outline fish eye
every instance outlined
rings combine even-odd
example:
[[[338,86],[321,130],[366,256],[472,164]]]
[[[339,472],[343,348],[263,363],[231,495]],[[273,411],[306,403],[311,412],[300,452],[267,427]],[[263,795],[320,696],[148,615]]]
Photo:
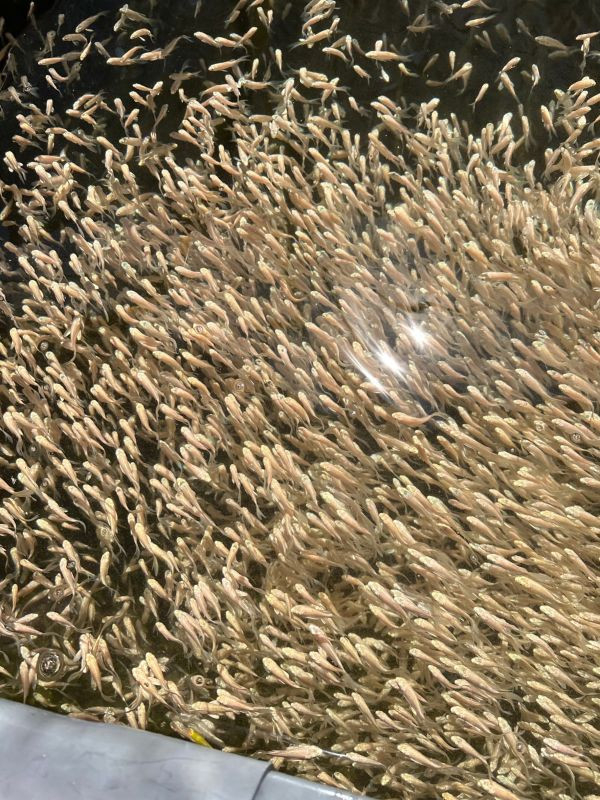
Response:
[[[47,351],[49,346],[47,341],[42,341],[39,346],[39,349],[43,352]]]

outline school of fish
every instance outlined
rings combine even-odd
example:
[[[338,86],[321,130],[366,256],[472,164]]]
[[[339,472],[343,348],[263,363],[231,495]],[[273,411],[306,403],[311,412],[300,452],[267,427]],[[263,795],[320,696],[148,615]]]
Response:
[[[156,21],[156,3],[131,1],[120,9],[43,32],[37,25],[39,85],[21,75],[15,40],[5,46],[0,115],[16,127],[0,173],[0,694],[79,717],[169,732],[230,751],[272,759],[278,768],[376,798],[538,800],[600,799],[600,132],[599,32],[564,26],[564,37],[499,13],[510,2],[380,2],[376,9],[392,7],[388,32],[355,22],[373,6],[342,0],[279,3],[271,0],[187,4],[167,33]],[[435,34],[443,23],[469,39],[477,60]],[[79,89],[93,71],[104,77],[98,92]],[[549,86],[547,73],[570,78]]]

